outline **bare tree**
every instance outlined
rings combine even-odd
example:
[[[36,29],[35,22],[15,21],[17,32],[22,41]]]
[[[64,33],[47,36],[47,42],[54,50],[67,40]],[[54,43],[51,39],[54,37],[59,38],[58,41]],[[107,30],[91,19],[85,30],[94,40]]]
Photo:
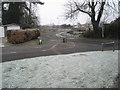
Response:
[[[95,33],[97,33],[99,29],[99,24],[102,17],[103,13],[106,9],[106,7],[108,7],[114,9],[115,9],[114,7],[115,5],[113,1],[112,5],[113,4],[112,6],[107,0],[84,0],[80,2],[78,1],[80,0],[70,0],[67,4],[66,2],[65,8],[66,6],[66,14],[65,12],[66,19],[70,18],[70,19],[78,17],[80,11],[81,12],[86,14],[90,17],[91,21],[91,22],[93,26],[93,30],[94,28]]]

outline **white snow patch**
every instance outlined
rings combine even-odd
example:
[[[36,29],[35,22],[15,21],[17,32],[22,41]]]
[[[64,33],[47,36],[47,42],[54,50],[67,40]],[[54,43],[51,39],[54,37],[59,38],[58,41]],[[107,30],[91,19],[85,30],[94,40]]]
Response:
[[[78,53],[63,55],[46,56],[33,58],[25,59],[18,60],[9,62],[2,63],[2,76],[3,74],[2,81],[2,88],[104,88],[102,87],[107,88],[113,87],[112,86],[114,82],[114,78],[117,76],[118,72],[118,51],[113,52],[113,51],[98,51],[94,52],[86,52]]]

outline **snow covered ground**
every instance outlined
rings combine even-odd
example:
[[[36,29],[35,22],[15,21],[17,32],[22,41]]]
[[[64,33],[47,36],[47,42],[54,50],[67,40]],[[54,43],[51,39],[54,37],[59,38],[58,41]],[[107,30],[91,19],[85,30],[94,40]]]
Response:
[[[2,87],[5,88],[109,88],[107,87],[111,88],[114,82],[114,78],[117,76],[118,72],[118,51],[112,52],[114,51],[96,51],[94,52],[86,52],[70,54],[63,55],[45,56],[33,58],[19,60],[8,62],[2,63]]]

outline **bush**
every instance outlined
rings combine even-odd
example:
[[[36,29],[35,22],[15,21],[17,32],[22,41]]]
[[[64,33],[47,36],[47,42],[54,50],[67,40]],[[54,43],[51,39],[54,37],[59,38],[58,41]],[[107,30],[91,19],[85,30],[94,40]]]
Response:
[[[110,25],[105,25],[105,37],[107,38],[120,39],[120,36],[119,38],[120,34],[120,29],[119,31],[120,27],[120,24],[119,26],[120,22],[120,17],[118,18],[114,21],[109,24]]]
[[[101,32],[101,30],[97,31],[99,32],[91,31],[86,31],[83,35],[84,37],[91,38],[101,38],[102,37]]]
[[[7,33],[7,38],[8,42],[9,42],[13,44],[17,44],[25,42],[36,38],[39,36],[40,36],[40,34],[38,30],[8,30]]]
[[[68,31],[67,33],[74,35],[78,35],[82,33],[78,31]]]
[[[66,33],[73,34],[73,31],[69,31]]]
[[[73,34],[73,31],[69,31],[66,33]]]

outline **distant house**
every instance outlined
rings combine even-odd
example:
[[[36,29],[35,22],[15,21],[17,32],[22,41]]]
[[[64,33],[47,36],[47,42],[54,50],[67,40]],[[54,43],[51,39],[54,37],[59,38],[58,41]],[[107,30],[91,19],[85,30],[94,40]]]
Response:
[[[20,30],[21,28],[19,25],[15,24],[6,24],[8,25],[3,25],[4,29],[4,35],[6,38],[6,34],[7,30]]]
[[[83,24],[73,25],[74,29],[82,31],[81,30],[83,31],[92,30],[93,30],[93,28],[92,24],[86,23],[87,24]]]
[[[74,29],[79,30],[86,30],[87,28],[84,24],[82,25],[81,23],[80,25],[75,25],[74,26],[73,25]]]
[[[78,29],[80,27],[77,25],[73,25],[73,28]]]
[[[15,24],[6,24],[8,25],[3,25],[5,29],[6,28],[8,30],[20,30],[21,29],[19,25]]]

